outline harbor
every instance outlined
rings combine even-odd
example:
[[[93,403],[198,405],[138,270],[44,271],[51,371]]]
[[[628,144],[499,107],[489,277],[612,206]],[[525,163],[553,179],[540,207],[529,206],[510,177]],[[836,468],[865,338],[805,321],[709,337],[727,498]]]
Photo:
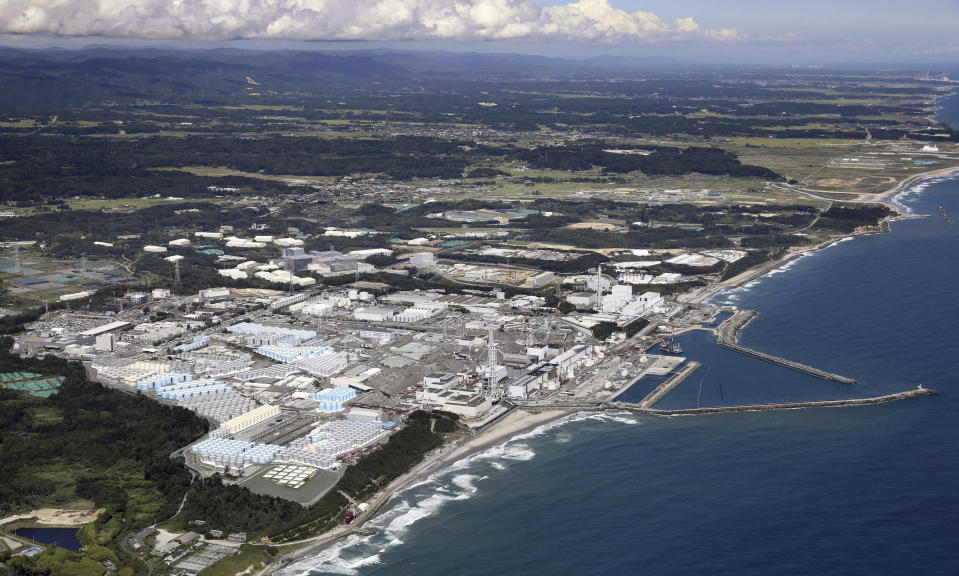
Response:
[[[620,401],[626,390],[638,385],[647,377],[658,373],[646,369],[628,385],[606,400],[595,398],[574,398],[555,400],[530,400],[512,399],[509,404],[519,409],[572,412],[626,411],[664,417],[746,412],[863,406],[906,400],[938,394],[936,390],[919,385],[914,389],[868,397],[766,402],[750,402],[720,406],[700,406],[698,401],[696,407],[663,409],[655,407],[691,376],[703,367],[703,363],[678,356],[649,356],[670,360],[668,373],[658,372],[667,378],[638,401]],[[757,312],[750,310],[736,310],[716,328],[695,327],[680,333],[700,330],[716,334],[716,343],[719,347],[759,359],[823,380],[849,385],[857,383],[853,379],[740,345],[737,340],[738,332],[757,316]],[[661,349],[669,354],[683,353],[676,339],[677,334],[673,333],[661,339]],[[646,354],[647,347],[640,347],[636,353]]]

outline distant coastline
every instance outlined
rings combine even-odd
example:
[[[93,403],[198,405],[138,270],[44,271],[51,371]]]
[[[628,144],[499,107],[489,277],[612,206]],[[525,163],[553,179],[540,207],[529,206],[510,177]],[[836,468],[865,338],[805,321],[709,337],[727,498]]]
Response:
[[[456,463],[543,426],[561,424],[563,419],[571,417],[572,413],[553,410],[530,412],[515,408],[510,414],[459,444],[445,446],[429,456],[407,473],[395,480],[373,499],[369,508],[352,523],[322,535],[291,544],[305,544],[303,548],[289,552],[258,574],[265,575],[272,574],[326,548],[343,539],[362,530],[363,525],[375,518],[381,509],[389,503],[394,495],[409,488]],[[952,177],[959,173],[959,166],[914,175],[901,181],[882,195],[882,202],[895,210],[897,214],[886,219],[874,230],[856,232],[811,246],[796,249],[775,260],[708,288],[701,294],[690,300],[689,304],[700,304],[724,291],[737,288],[749,282],[763,277],[807,255],[855,237],[889,232],[889,222],[918,216],[908,214],[906,207],[896,200],[896,196],[927,180]]]

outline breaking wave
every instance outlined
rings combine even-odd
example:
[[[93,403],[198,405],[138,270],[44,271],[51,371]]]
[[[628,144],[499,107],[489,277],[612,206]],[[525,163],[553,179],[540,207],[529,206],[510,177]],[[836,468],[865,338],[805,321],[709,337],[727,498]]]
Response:
[[[310,576],[324,574],[358,575],[363,567],[383,563],[382,555],[391,549],[404,543],[404,537],[412,525],[435,514],[451,502],[466,501],[481,492],[483,482],[493,474],[508,470],[511,462],[524,462],[532,459],[537,455],[529,440],[545,436],[556,428],[583,421],[598,421],[629,425],[640,424],[639,417],[629,412],[603,412],[599,413],[577,413],[545,424],[460,460],[395,494],[388,505],[373,519],[364,526],[376,533],[368,536],[353,535],[278,572],[279,576]],[[569,443],[575,432],[565,428],[552,436],[557,443]]]
[[[950,177],[936,177],[920,181],[913,185],[908,187],[891,198],[891,202],[897,206],[905,215],[913,215],[914,211],[908,202],[914,200],[925,191],[929,187],[955,177]]]

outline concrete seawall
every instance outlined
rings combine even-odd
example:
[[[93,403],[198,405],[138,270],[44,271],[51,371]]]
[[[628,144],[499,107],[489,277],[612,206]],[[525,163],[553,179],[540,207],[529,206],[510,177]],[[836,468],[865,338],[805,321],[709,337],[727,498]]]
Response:
[[[671,377],[658,386],[653,391],[640,401],[639,406],[643,408],[651,408],[680,384],[684,381],[702,365],[700,363],[691,361]]]
[[[918,388],[912,390],[876,397],[818,401],[788,402],[780,403],[725,406],[672,410],[662,410],[643,407],[639,404],[621,403],[610,403],[605,406],[610,409],[620,409],[630,411],[662,416],[687,415],[695,415],[759,411],[784,410],[810,408],[861,406],[878,404],[937,394],[935,390],[923,388]]]
[[[596,403],[580,402],[520,403],[517,407],[528,410],[555,410],[573,412],[586,412],[612,410],[621,410],[658,416],[697,415],[798,409],[840,407],[865,406],[886,403],[939,394],[936,390],[925,388],[917,388],[910,390],[876,397],[815,401],[805,401],[708,407],[670,410],[666,410],[644,407],[641,403],[609,402]]]
[[[830,380],[845,384],[854,384],[855,380],[844,376],[819,369],[797,362],[769,354],[738,344],[737,340],[738,332],[758,314],[754,311],[738,311],[717,328],[717,342],[719,346],[770,362],[826,380]]]

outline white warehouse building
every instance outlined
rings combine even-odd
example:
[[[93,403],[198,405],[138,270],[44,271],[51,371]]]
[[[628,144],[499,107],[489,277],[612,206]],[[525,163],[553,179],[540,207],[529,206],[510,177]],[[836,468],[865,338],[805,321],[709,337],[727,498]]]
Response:
[[[280,414],[280,407],[269,405],[264,405],[226,421],[221,424],[221,428],[228,430],[232,435],[240,431],[260,423]]]
[[[420,268],[431,268],[435,266],[436,262],[433,253],[429,252],[421,252],[412,254],[409,260],[411,265]]]
[[[359,321],[380,322],[384,322],[393,320],[394,313],[392,309],[379,307],[374,307],[372,308],[358,308],[354,310],[354,319]]]

